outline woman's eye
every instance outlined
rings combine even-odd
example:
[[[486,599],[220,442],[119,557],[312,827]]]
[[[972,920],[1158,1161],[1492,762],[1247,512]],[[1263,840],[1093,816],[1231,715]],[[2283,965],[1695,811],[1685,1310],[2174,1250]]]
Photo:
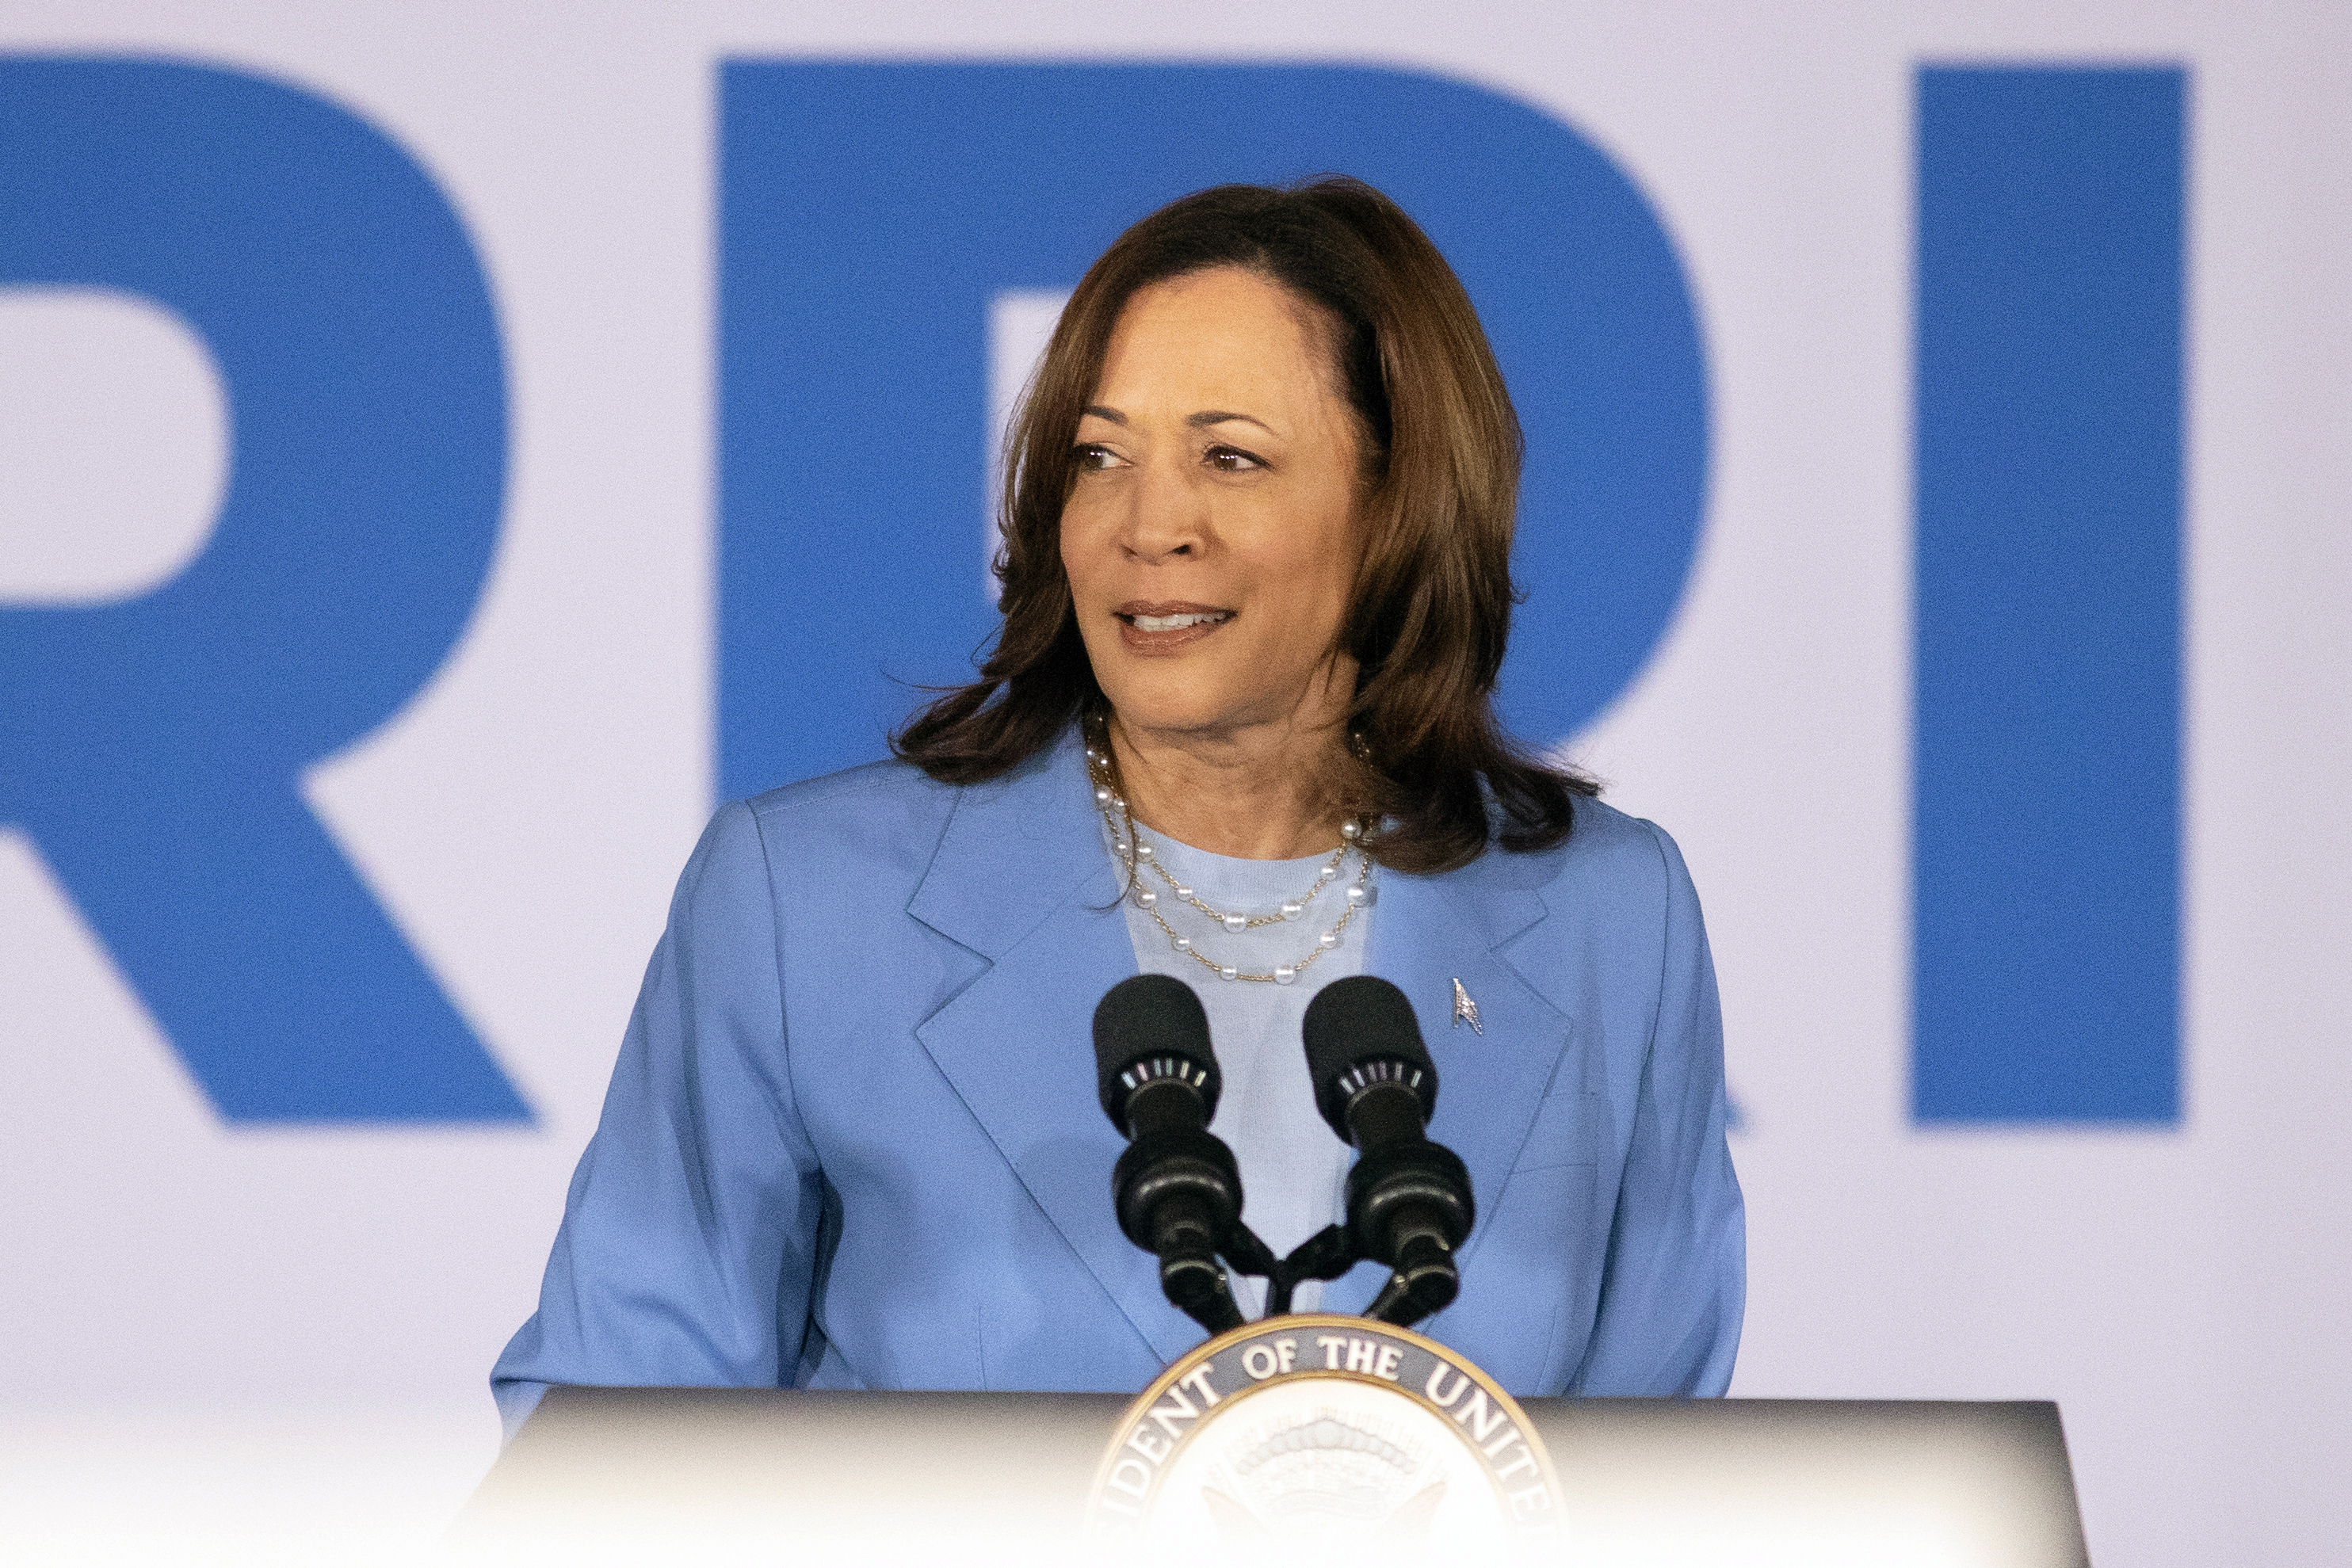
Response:
[[[1233,446],[1220,444],[1209,447],[1204,454],[1204,462],[1217,472],[1237,474],[1263,468],[1263,462],[1249,454]]]
[[[1108,447],[1096,444],[1081,444],[1074,449],[1074,460],[1080,471],[1100,471],[1118,465],[1122,460]]]

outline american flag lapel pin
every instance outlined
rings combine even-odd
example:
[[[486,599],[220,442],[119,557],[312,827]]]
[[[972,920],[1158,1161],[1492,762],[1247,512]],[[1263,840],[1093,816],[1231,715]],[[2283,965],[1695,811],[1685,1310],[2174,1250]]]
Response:
[[[1457,977],[1452,980],[1453,991],[1453,1011],[1451,1027],[1457,1028],[1466,1021],[1476,1034],[1484,1036],[1476,1005]]]

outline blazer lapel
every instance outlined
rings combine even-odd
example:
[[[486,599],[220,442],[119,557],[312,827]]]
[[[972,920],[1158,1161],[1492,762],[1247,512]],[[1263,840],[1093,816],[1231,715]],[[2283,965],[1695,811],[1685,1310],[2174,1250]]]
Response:
[[[1161,1361],[1171,1360],[1199,1341],[1200,1330],[1165,1301],[1154,1260],[1120,1233],[1113,1209],[1109,1172],[1125,1145],[1098,1107],[1091,1041],[1092,1012],[1106,988],[1137,971],[1116,875],[1103,852],[1075,726],[1053,751],[1010,778],[963,790],[909,914],[988,961],[987,968],[918,1028],[917,1036],[1045,1214]]]
[[[1410,1000],[1439,1074],[1440,1092],[1430,1136],[1456,1151],[1470,1170],[1480,1218],[1463,1251],[1470,1264],[1535,1119],[1538,1105],[1568,1041],[1569,1019],[1516,970],[1499,949],[1548,913],[1541,896],[1519,880],[1535,867],[1492,848],[1469,866],[1441,879],[1382,873],[1365,970],[1397,984]],[[1332,1310],[1358,1311],[1385,1281],[1385,1270],[1361,1266],[1333,1287]],[[1481,1033],[1454,1021],[1454,989],[1456,979],[1475,1004]]]

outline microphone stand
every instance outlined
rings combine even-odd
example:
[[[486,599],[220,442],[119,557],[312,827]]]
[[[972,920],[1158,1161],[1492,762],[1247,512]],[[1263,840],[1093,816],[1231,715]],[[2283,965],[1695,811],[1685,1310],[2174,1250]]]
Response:
[[[1265,1317],[1288,1314],[1297,1285],[1307,1281],[1331,1281],[1346,1274],[1363,1256],[1355,1247],[1345,1226],[1327,1226],[1283,1259],[1276,1260],[1268,1247],[1244,1224],[1235,1224],[1220,1253],[1233,1273],[1266,1279],[1268,1285]],[[1425,1310],[1407,1316],[1396,1315],[1403,1301],[1402,1278],[1392,1280],[1365,1315],[1405,1325],[1425,1314]]]
[[[1266,1315],[1289,1313],[1295,1287],[1304,1281],[1331,1281],[1343,1276],[1360,1258],[1343,1226],[1331,1225],[1311,1237],[1281,1261],[1269,1279]]]

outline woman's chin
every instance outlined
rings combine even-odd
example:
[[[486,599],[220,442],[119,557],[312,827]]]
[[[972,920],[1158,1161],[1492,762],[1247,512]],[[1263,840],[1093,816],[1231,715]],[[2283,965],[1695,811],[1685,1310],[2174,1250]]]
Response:
[[[1320,706],[1321,685],[1315,671],[1291,668],[1270,677],[1270,670],[1292,664],[1268,653],[1256,656],[1238,646],[1201,650],[1192,657],[1180,660],[1119,661],[1099,683],[1122,727],[1137,731],[1214,737],[1262,726],[1289,727]],[[1346,689],[1352,689],[1354,669],[1349,665],[1343,675]]]
[[[1140,689],[1106,692],[1120,726],[1129,731],[1174,736],[1218,737],[1277,720],[1296,706],[1269,701],[1266,688],[1255,684],[1222,690],[1209,682],[1197,680],[1184,686],[1153,682]]]
[[[1131,731],[1156,734],[1200,734],[1226,730],[1248,722],[1245,712],[1236,711],[1247,705],[1221,705],[1201,702],[1197,697],[1173,702],[1155,702],[1148,699],[1121,702],[1114,695],[1111,706],[1121,727]]]

